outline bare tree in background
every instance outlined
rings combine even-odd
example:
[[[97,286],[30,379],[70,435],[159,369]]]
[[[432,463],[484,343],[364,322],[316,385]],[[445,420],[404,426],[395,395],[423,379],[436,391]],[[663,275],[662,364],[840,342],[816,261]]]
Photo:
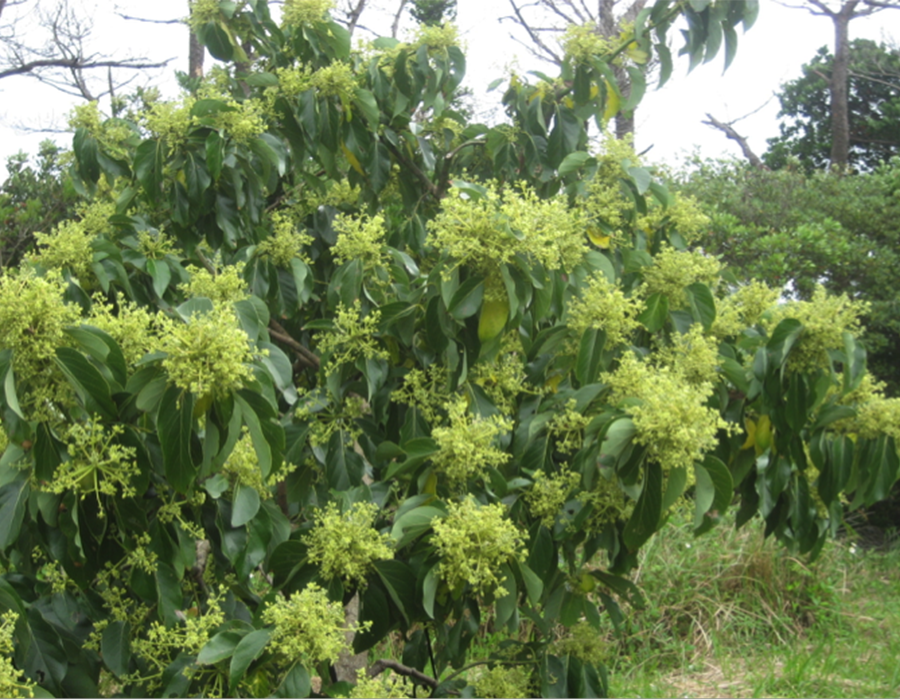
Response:
[[[152,61],[143,57],[119,57],[91,50],[90,43],[93,27],[91,20],[75,14],[68,0],[49,2],[38,0],[0,0],[0,79],[16,76],[27,76],[71,95],[89,100],[96,100],[107,95],[114,97],[116,92],[130,83],[144,70],[165,67],[170,60]]]
[[[587,0],[533,0],[527,3],[520,0],[509,0],[513,14],[503,18],[512,21],[526,32],[529,41],[524,41],[514,35],[510,35],[537,58],[559,65],[563,60],[562,54],[555,46],[555,37],[563,33],[568,25],[593,25],[600,37],[614,37],[619,35],[623,25],[633,22],[648,0],[596,0],[596,6],[590,6]],[[620,112],[615,116],[616,137],[620,139],[635,131],[635,116],[632,110],[627,112]],[[630,83],[628,73],[620,66],[613,66],[613,71],[625,98],[630,92]]]
[[[800,6],[782,3],[786,6],[806,10],[814,15],[828,17],[833,23],[835,35],[834,58],[830,79],[832,147],[830,159],[832,165],[846,166],[849,160],[850,134],[848,99],[849,62],[850,55],[849,24],[854,19],[871,15],[876,12],[887,9],[900,9],[900,0],[831,0],[804,0],[805,4]]]

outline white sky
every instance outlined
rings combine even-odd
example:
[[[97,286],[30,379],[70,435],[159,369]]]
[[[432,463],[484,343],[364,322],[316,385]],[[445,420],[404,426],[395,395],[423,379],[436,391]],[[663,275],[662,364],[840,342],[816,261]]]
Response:
[[[687,57],[676,58],[672,79],[660,92],[650,87],[638,111],[636,144],[639,151],[652,147],[645,160],[676,164],[696,148],[705,157],[739,153],[739,148],[721,133],[701,123],[707,112],[725,122],[752,112],[769,100],[782,82],[799,76],[801,64],[811,59],[820,46],[833,44],[832,22],[800,10],[786,8],[771,0],[761,0],[761,12],[755,25],[745,36],[739,31],[739,47],[733,65],[722,75],[723,56],[687,74]],[[108,54],[144,56],[157,60],[175,56],[169,68],[139,79],[140,84],[160,86],[168,97],[175,95],[174,69],[186,70],[187,31],[179,25],[158,25],[123,21],[113,13],[116,6],[125,14],[169,20],[186,15],[186,0],[117,0],[82,0],[95,20],[94,49]],[[505,74],[505,67],[515,61],[519,71],[538,69],[552,74],[552,68],[529,57],[525,49],[508,37],[512,24],[499,18],[509,14],[508,0],[458,0],[458,24],[467,46],[467,83],[488,105],[499,102],[500,93],[483,94],[489,82]],[[65,114],[78,101],[26,77],[12,77],[0,80],[0,179],[5,178],[6,157],[22,150],[33,154],[41,140],[49,137],[68,145],[71,135],[27,132],[16,126],[65,128]],[[765,108],[734,126],[758,153],[765,152],[766,138],[777,135],[778,100],[772,98]],[[900,11],[885,11],[851,22],[851,38],[868,38],[879,41],[900,40]],[[390,19],[370,13],[363,16],[363,24],[389,32]],[[397,0],[372,0],[372,4],[390,8]],[[680,36],[674,29],[670,33],[678,48]]]

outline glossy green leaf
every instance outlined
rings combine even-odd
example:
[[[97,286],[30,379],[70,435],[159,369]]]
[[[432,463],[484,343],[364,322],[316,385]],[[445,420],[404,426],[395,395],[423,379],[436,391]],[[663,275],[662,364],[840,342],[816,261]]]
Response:
[[[657,463],[651,463],[646,466],[643,486],[632,516],[626,524],[623,534],[625,545],[632,551],[636,551],[658,528],[661,513],[662,497],[662,469]]]
[[[159,436],[166,476],[170,484],[180,493],[190,493],[196,472],[190,449],[193,419],[194,397],[172,385],[167,388],[161,400],[157,421]]]
[[[270,640],[272,632],[270,629],[258,629],[244,636],[235,648],[231,658],[229,673],[229,688],[232,692],[242,680],[251,663],[259,657]]]

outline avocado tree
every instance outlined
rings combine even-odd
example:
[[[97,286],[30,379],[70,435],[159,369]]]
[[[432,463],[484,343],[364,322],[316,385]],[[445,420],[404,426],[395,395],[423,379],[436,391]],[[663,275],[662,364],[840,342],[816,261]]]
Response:
[[[855,340],[862,304],[818,293],[808,302],[778,305],[778,293],[758,283],[734,289],[723,282],[718,261],[688,247],[703,220],[688,201],[677,202],[622,141],[609,140],[602,153],[587,152],[588,131],[603,128],[617,86],[609,62],[634,45],[651,54],[680,15],[689,13],[685,52],[709,58],[755,15],[756,3],[659,0],[639,14],[620,46],[584,40],[570,44],[558,79],[511,77],[502,97],[509,120],[495,127],[469,123],[448,108],[464,76],[465,59],[451,27],[424,27],[409,41],[381,40],[356,51],[322,0],[289,0],[276,23],[264,1],[197,0],[190,19],[199,38],[229,69],[213,70],[194,95],[152,105],[137,120],[104,119],[90,106],[74,113],[73,176],[90,203],[46,236],[20,269],[0,277],[0,378],[4,451],[0,463],[1,641],[0,688],[5,694],[304,697],[313,692],[364,697],[476,694],[485,697],[604,695],[607,680],[596,632],[603,613],[623,623],[622,601],[637,602],[640,594],[627,578],[640,549],[681,499],[693,499],[697,534],[712,528],[735,503],[740,524],[760,513],[768,534],[813,557],[840,522],[842,497],[864,504],[884,497],[897,474],[898,403],[884,399],[866,373],[865,352]],[[356,680],[336,678],[334,662],[350,650],[374,655]],[[486,659],[470,650],[488,629],[507,636]],[[635,67],[625,108],[641,99],[640,71]]]

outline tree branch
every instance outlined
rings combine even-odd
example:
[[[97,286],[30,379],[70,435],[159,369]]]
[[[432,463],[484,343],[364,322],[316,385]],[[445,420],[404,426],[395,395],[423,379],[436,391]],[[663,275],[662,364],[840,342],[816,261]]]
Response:
[[[270,319],[269,326],[269,332],[271,337],[286,345],[291,348],[304,364],[313,369],[318,370],[321,365],[319,358],[311,351],[294,338],[274,319]]]
[[[548,56],[552,57],[552,61],[560,65],[562,64],[562,58],[544,44],[536,32],[534,32],[530,26],[525,20],[521,13],[520,9],[516,4],[515,0],[509,0],[511,6],[516,16],[515,21],[523,27],[530,37],[532,41],[544,51]]]
[[[715,119],[711,114],[707,113],[707,121],[701,122],[722,131],[730,139],[735,141],[739,144],[744,155],[749,161],[753,167],[760,169],[767,169],[760,159],[752,150],[747,143],[746,138],[740,135],[732,128],[731,124],[722,123]]]
[[[370,666],[367,670],[367,674],[371,679],[388,669],[405,676],[410,677],[431,688],[435,688],[439,685],[437,680],[421,672],[414,668],[406,666],[398,662],[388,659],[380,659]]]
[[[82,70],[98,68],[119,68],[144,69],[165,67],[173,58],[157,63],[134,63],[130,61],[89,61],[85,62],[79,57],[69,58],[39,59],[27,62],[18,66],[0,71],[0,79],[16,75],[31,73],[40,68],[49,67],[64,68]]]
[[[441,196],[440,190],[431,180],[414,162],[410,160],[398,149],[385,138],[382,135],[381,141],[401,164],[412,172],[420,181],[429,193],[438,201]]]

